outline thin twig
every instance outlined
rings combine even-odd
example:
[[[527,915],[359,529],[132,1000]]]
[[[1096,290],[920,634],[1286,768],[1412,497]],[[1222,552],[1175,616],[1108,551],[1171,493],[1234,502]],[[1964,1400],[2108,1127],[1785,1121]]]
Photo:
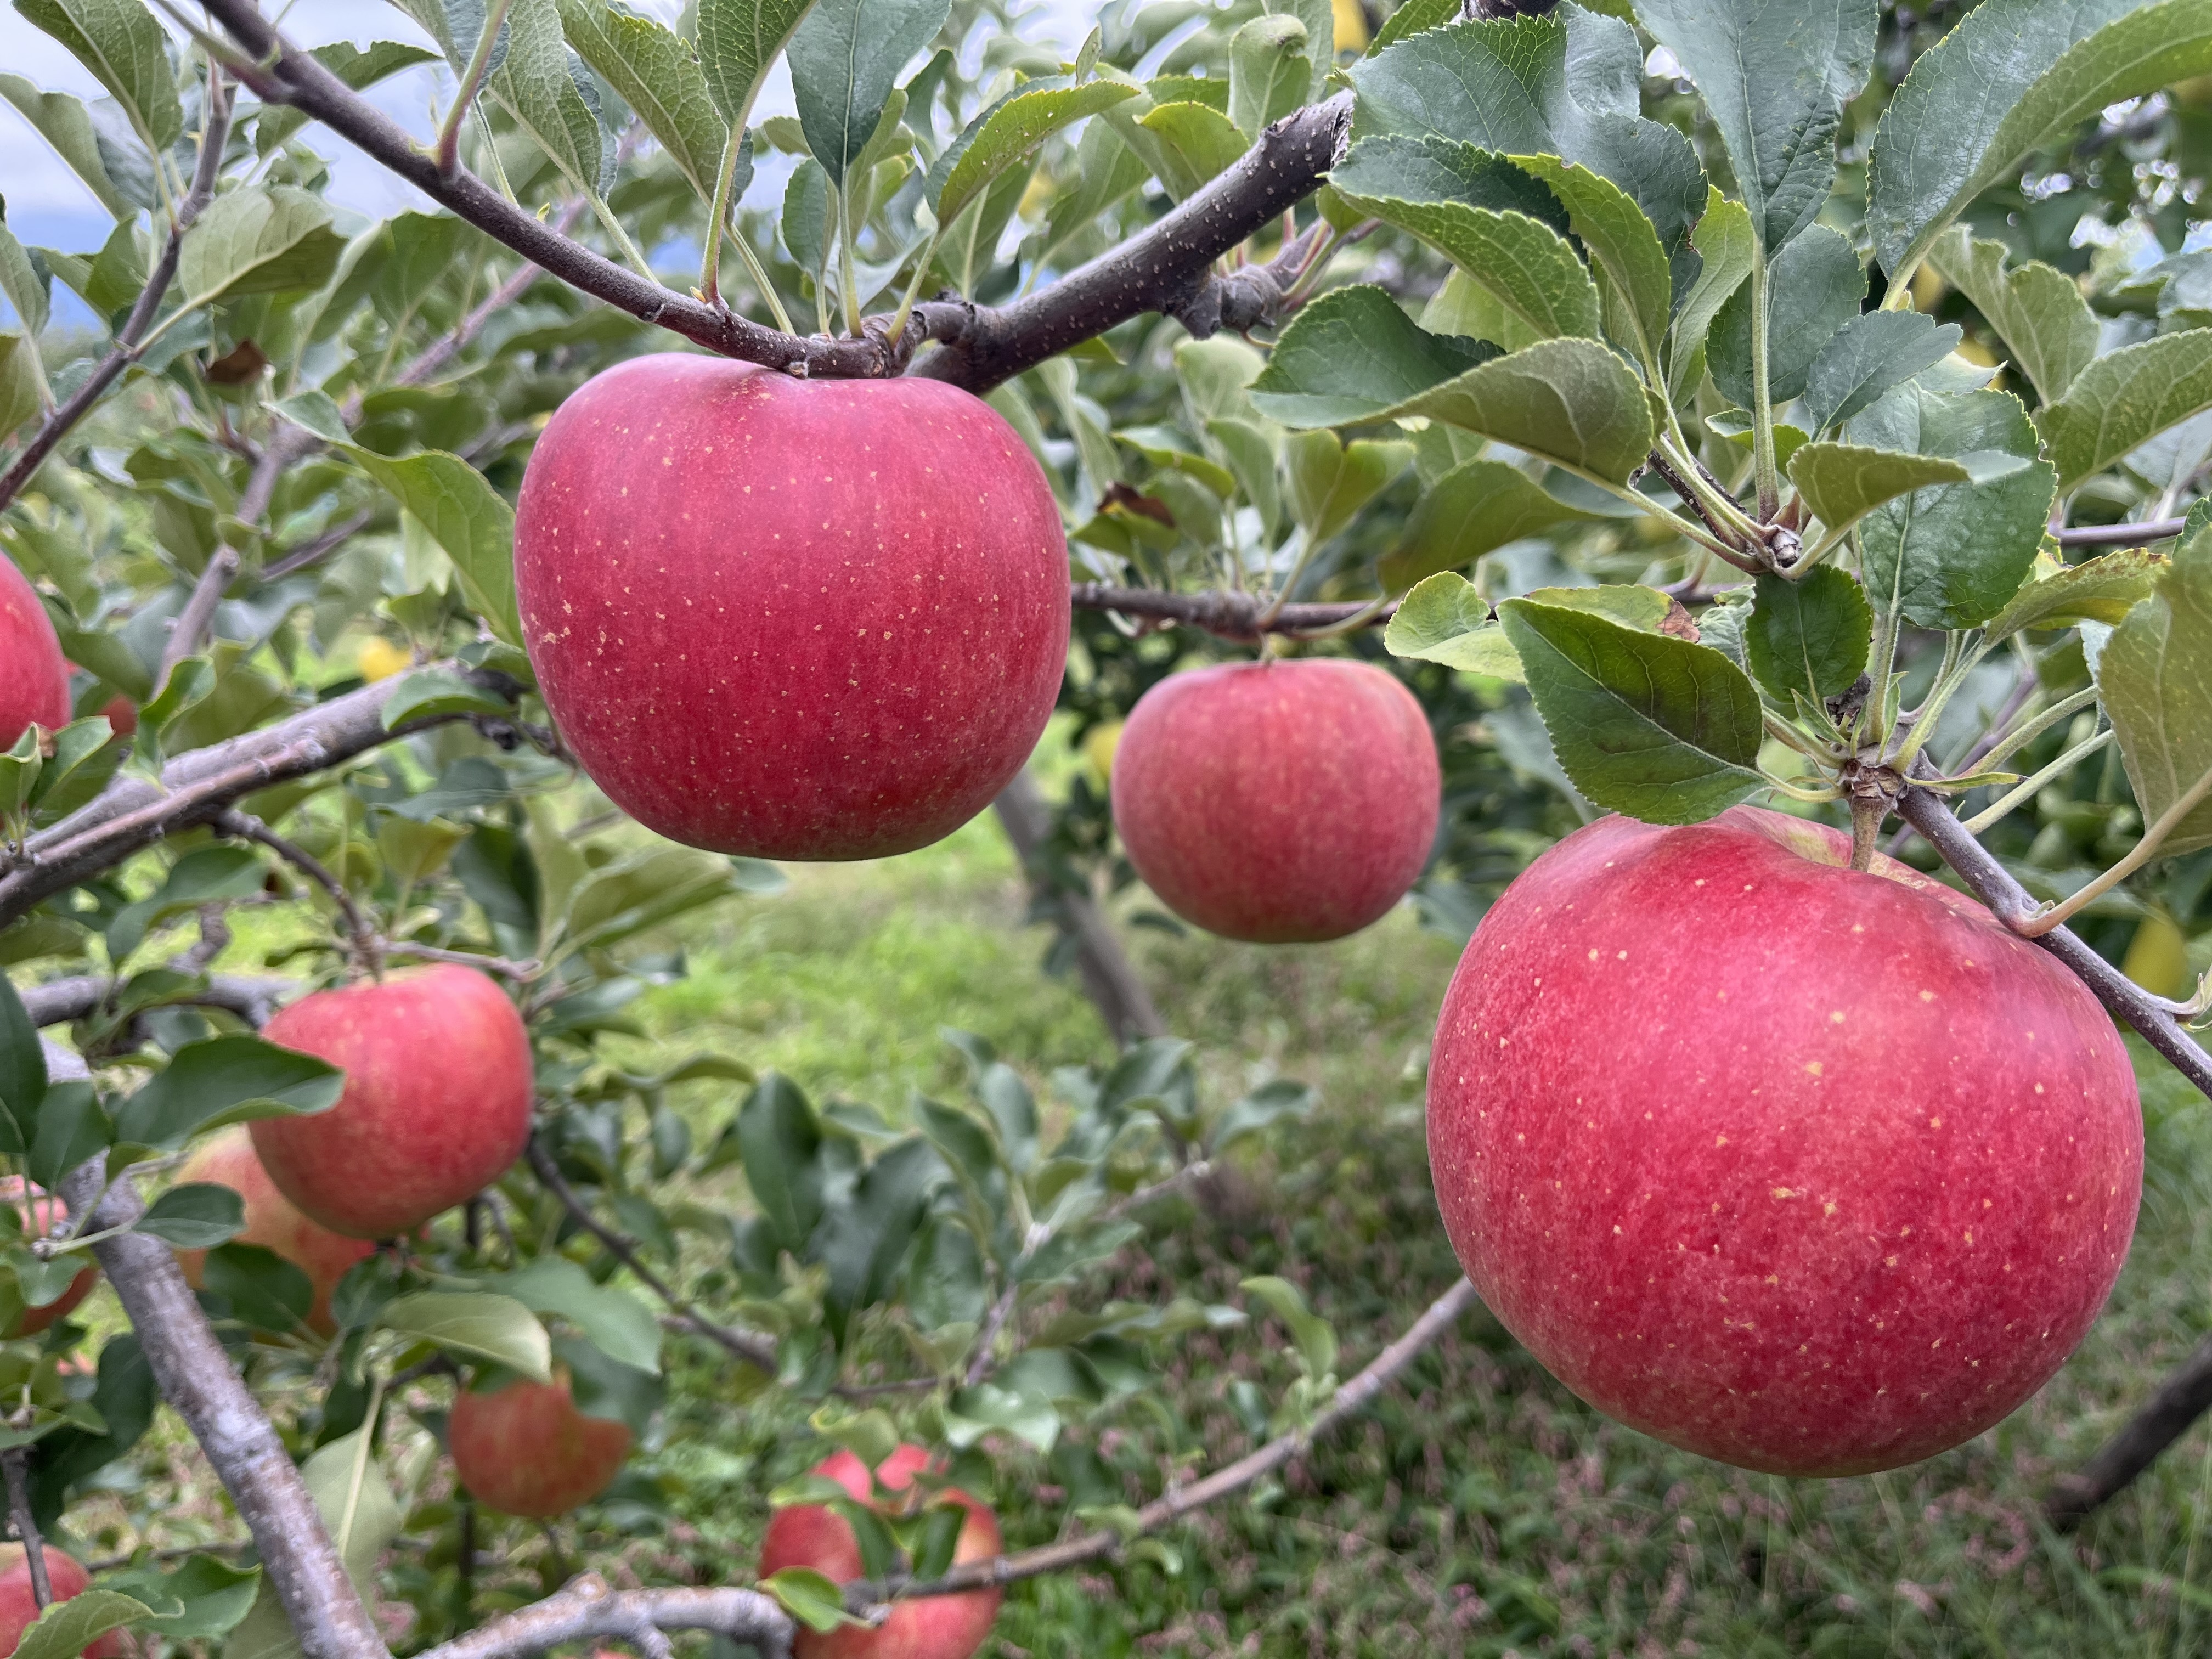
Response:
[[[1123,587],[1087,581],[1072,586],[1071,604],[1076,609],[1108,611],[1142,621],[1186,625],[1231,640],[1252,641],[1269,633],[1295,635],[1339,624],[1364,616],[1369,625],[1385,625],[1399,609],[1395,601],[1376,611],[1370,602],[1295,603],[1277,606],[1272,617],[1261,595],[1223,591],[1188,593]]]
[[[358,966],[375,978],[381,977],[383,948],[381,940],[346,888],[330,869],[297,844],[273,831],[262,820],[233,808],[216,817],[213,826],[221,834],[258,843],[301,871],[327,892],[342,915]]]
[[[259,574],[264,585],[290,574],[316,562],[349,540],[372,524],[378,515],[373,511],[363,511],[339,522],[320,534],[285,550],[277,559],[264,566]]]
[[[847,1587],[848,1607],[863,1613],[889,1599],[954,1594],[1003,1584],[1113,1556],[1133,1537],[1157,1531],[1200,1508],[1242,1489],[1304,1454],[1314,1443],[1370,1402],[1397,1374],[1479,1302],[1472,1283],[1462,1278],[1360,1372],[1337,1389],[1327,1406],[1304,1427],[1287,1432],[1211,1475],[1172,1489],[1139,1510],[1127,1529],[1096,1529],[1036,1549],[955,1566],[941,1577],[924,1583],[856,1583]]]
[[[2056,538],[2063,547],[2130,546],[2179,537],[2185,523],[2185,518],[2176,516],[2148,521],[2058,529],[2055,533]]]
[[[65,435],[87,416],[125,371],[137,362],[142,343],[176,274],[184,235],[212,198],[228,137],[230,103],[227,87],[219,72],[211,70],[202,138],[192,185],[179,206],[161,252],[109,350],[76,392],[49,415],[0,477],[0,509],[11,503]]]
[[[12,1528],[25,1553],[34,1602],[40,1612],[48,1607],[52,1597],[42,1536],[33,1517],[29,1496],[27,1466],[29,1447],[18,1445],[0,1452],[0,1476],[3,1474]]]
[[[600,1223],[562,1176],[553,1157],[539,1139],[533,1138],[527,1146],[526,1157],[539,1180],[575,1220],[674,1312],[688,1328],[720,1344],[731,1353],[772,1376],[778,1372],[775,1345],[765,1336],[720,1326],[700,1316],[695,1309],[641,1258],[633,1243]]]

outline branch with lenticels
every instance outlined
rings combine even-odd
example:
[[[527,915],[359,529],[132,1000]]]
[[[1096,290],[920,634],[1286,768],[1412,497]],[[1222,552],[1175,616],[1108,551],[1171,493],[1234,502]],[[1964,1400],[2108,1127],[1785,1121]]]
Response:
[[[277,31],[252,0],[207,0],[207,12],[251,58],[233,67],[259,98],[298,107],[461,218],[578,289],[721,355],[811,376],[881,379],[902,373],[924,338],[940,344],[917,364],[918,371],[981,392],[1054,355],[1148,310],[1175,315],[1200,337],[1223,327],[1245,329],[1271,319],[1316,245],[1312,236],[1294,239],[1275,261],[1217,275],[1212,265],[1317,188],[1350,135],[1349,94],[1297,111],[1271,125],[1244,156],[1158,222],[1047,289],[1005,307],[978,307],[959,300],[925,301],[896,343],[884,317],[866,319],[860,337],[793,337],[644,278],[542,222],[463,167],[447,171],[394,122]]]

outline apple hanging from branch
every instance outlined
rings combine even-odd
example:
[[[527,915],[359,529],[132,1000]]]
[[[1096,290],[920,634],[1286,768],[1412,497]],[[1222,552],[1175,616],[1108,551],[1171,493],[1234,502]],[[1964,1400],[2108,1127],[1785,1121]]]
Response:
[[[0,747],[10,746],[33,722],[52,730],[68,725],[70,714],[68,671],[56,632],[33,587],[10,560],[0,555]]]
[[[1750,1468],[1794,1476],[1867,1474],[1929,1456],[1991,1426],[2047,1381],[2094,1320],[2124,1261],[2140,1199],[2143,1139],[2136,1085],[2121,1038],[2087,987],[1973,901],[1887,859],[1870,874],[1850,871],[1849,836],[1778,812],[1740,805],[1701,825],[1669,829],[1608,817],[1556,845],[1509,889],[1475,932],[1445,999],[1430,1065],[1428,1139],[1438,1201],[1455,1249],[1486,1304],[1564,1383],[1607,1413],[1678,1446]]]
[[[517,1378],[485,1391],[465,1388],[457,1395],[447,1427],[448,1449],[462,1486],[478,1500],[503,1513],[531,1519],[550,1519],[567,1513],[603,1492],[619,1473],[634,1442],[631,1431],[623,1422],[587,1414],[576,1408],[568,1376],[557,1372],[551,1384]]]
[[[307,1277],[314,1296],[307,1322],[311,1328],[327,1336],[336,1330],[331,1307],[332,1292],[348,1270],[375,1250],[371,1240],[338,1234],[306,1217],[276,1187],[256,1155],[249,1127],[236,1124],[200,1144],[177,1172],[177,1183],[205,1182],[228,1187],[241,1196],[246,1224],[234,1242],[264,1247],[300,1268]],[[182,1249],[177,1253],[188,1282],[200,1289],[206,1250]]]
[[[1047,482],[1020,439],[988,404],[928,379],[808,382],[728,360],[665,353],[632,360],[599,375],[567,399],[536,444],[521,489],[515,535],[517,597],[528,647],[550,710],[592,778],[629,815],[671,839],[720,852],[786,860],[855,860],[891,855],[938,841],[980,811],[1024,763],[1051,713],[1062,675],[1069,631],[1068,564],[1059,513]]]

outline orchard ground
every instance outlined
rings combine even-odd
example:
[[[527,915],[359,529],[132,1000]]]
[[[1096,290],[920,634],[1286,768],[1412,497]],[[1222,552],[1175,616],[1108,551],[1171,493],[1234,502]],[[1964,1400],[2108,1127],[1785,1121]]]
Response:
[[[2212,1634],[2212,1438],[2200,1427],[2103,1512],[2086,1534],[2089,1567],[2039,1529],[2036,1505],[2051,1474],[2081,1461],[2212,1323],[2212,1107],[2137,1048],[2149,1136],[2145,1205],[2133,1255],[2108,1312],[2054,1382],[2000,1427],[1942,1458],[1874,1479],[1795,1482],[1748,1474],[1676,1452],[1583,1407],[1482,1315],[1420,1358],[1378,1406],[1276,1482],[1163,1536],[1174,1563],[1032,1580],[1012,1588],[986,1656],[1241,1656],[1745,1655],[2157,1655],[2200,1652]],[[1267,949],[1125,925],[1121,932],[1175,1028],[1214,1066],[1264,1066],[1317,1084],[1323,1104],[1205,1194],[1205,1212],[1162,1242],[1158,1260],[1123,1257],[1111,1295],[1235,1301],[1240,1277],[1280,1273],[1298,1281],[1339,1331],[1348,1376],[1457,1275],[1429,1189],[1420,1115],[1426,1042],[1458,948],[1401,908],[1367,932],[1333,945]],[[1047,933],[1022,926],[1027,892],[988,814],[933,848],[878,864],[793,867],[783,894],[732,900],[668,930],[655,948],[684,951],[690,974],[630,1005],[648,1037],[610,1039],[609,1056],[644,1067],[709,1049],[792,1075],[818,1103],[841,1094],[897,1114],[914,1091],[957,1099],[963,1062],[938,1034],[948,1024],[986,1036],[1047,1095],[1053,1066],[1104,1061],[1110,1045],[1076,984],[1039,971]],[[665,1427],[605,1501],[560,1526],[560,1559],[535,1530],[487,1520],[479,1613],[526,1602],[555,1586],[581,1554],[621,1558],[644,1582],[720,1582],[750,1574],[767,1517],[766,1492],[820,1455],[796,1402],[745,1399],[720,1350],[672,1340]],[[167,1413],[118,1489],[73,1513],[85,1558],[232,1535],[210,1477]],[[1275,1331],[1184,1340],[1164,1388],[1189,1457],[1209,1464],[1240,1455],[1266,1427],[1239,1414],[1280,1396],[1297,1370]],[[1070,1502],[1119,1502],[1121,1494],[1061,1494],[1050,1460],[1000,1444],[996,1504],[1012,1547],[1041,1541]],[[686,1085],[674,1100],[703,1143],[729,1120],[734,1085]],[[250,970],[281,936],[248,910],[222,966]],[[707,1196],[744,1207],[742,1177],[732,1170]],[[103,1332],[121,1322],[105,1289],[86,1310]],[[657,1484],[666,1511],[655,1518],[635,1499]],[[421,1559],[402,1548],[386,1569],[404,1580]],[[1233,1091],[1258,1079],[1243,1073],[1208,1079]]]

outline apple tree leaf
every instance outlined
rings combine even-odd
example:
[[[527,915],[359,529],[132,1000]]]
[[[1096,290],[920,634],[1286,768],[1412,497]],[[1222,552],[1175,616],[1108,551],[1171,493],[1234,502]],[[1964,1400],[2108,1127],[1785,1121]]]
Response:
[[[1963,336],[1958,324],[1937,325],[1931,318],[1915,312],[1877,311],[1852,317],[1825,343],[1807,370],[1802,398],[1802,426],[1815,437],[1860,412],[1892,388],[1912,378],[1948,356]]]
[[[696,32],[701,69],[708,91],[728,129],[735,130],[748,123],[763,83],[811,9],[813,0],[699,0]]]
[[[1596,516],[1555,499],[1517,468],[1502,461],[1477,458],[1455,465],[1423,489],[1396,547],[1379,562],[1384,586],[1394,591],[1422,582],[1435,573],[1461,569],[1489,551],[1565,523],[1586,521]]]
[[[2166,554],[2137,548],[2119,550],[2063,568],[2022,587],[1985,627],[1986,638],[1994,643],[2025,629],[2056,629],[2090,622],[2116,628],[2138,603],[2152,595],[2157,578],[2169,562]]]
[[[2007,270],[2008,247],[2000,241],[1975,239],[1962,227],[1954,227],[1935,242],[1928,257],[1937,270],[1972,301],[2001,338],[2045,404],[2062,398],[2077,374],[2097,356],[2100,327],[2073,278],[2047,264],[2033,261]]]
[[[1865,669],[1870,649],[1872,612],[1863,590],[1850,574],[1833,565],[1820,565],[1796,581],[1771,573],[1760,573],[1754,584],[1754,600],[1744,635],[1748,664],[1756,680],[1787,708],[1794,691],[1816,702],[1846,691]]]
[[[2107,641],[2095,666],[2100,697],[2111,720],[2145,823],[2154,823],[2212,769],[2212,529],[2184,538],[2170,561],[2154,574],[2151,595],[2127,611]],[[2186,854],[2212,844],[2212,799],[2191,810],[2161,844],[2161,857]]]
[[[1413,322],[1389,294],[1376,286],[1352,285],[1331,290],[1300,309],[1273,347],[1264,368],[1250,384],[1250,404],[1267,417],[1295,428],[1371,422],[1498,354],[1494,347],[1463,337],[1431,334]],[[1189,353],[1178,353],[1179,366]]]
[[[811,153],[824,169],[832,186],[842,190],[847,173],[874,133],[899,71],[934,39],[950,15],[951,0],[818,0],[790,38],[787,53],[798,113]]]
[[[1830,532],[1844,530],[1884,501],[1941,483],[1968,483],[1972,475],[1963,465],[1948,458],[1904,453],[1847,443],[1818,442],[1800,444],[1790,456],[1787,463],[1791,480],[1815,518]]]
[[[16,0],[16,9],[29,21],[60,42],[118,100],[134,127],[155,151],[165,151],[184,136],[183,112],[161,27],[142,0]]]
[[[2035,416],[2051,459],[2057,466],[2060,489],[2067,492],[2159,434],[2212,405],[2212,327],[2154,337],[2094,359],[2074,377],[2063,395],[2043,406]]]
[[[616,9],[598,0],[557,0],[561,23],[567,42],[631,109],[702,199],[711,201],[728,135],[694,50],[679,35],[650,17]]]

